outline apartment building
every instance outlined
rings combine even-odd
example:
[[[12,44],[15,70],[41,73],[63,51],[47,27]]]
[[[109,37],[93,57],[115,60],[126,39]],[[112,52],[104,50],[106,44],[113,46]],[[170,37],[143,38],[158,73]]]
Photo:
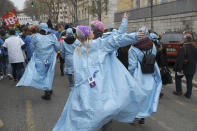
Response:
[[[192,31],[197,32],[197,0],[153,0],[153,30],[159,33],[165,32],[168,31]],[[114,20],[117,28],[120,24],[121,20],[121,16],[126,10],[129,14],[129,19],[128,30],[129,32],[136,31],[143,25],[147,26],[150,30],[151,28],[151,0],[117,0],[117,11],[115,14],[115,18]]]

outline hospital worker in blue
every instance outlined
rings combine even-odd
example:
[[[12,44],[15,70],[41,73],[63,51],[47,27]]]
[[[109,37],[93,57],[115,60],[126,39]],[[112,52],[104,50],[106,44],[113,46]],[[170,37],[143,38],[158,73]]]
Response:
[[[67,102],[59,120],[52,131],[96,131],[100,129],[105,124],[112,120],[116,120],[120,122],[131,123],[135,118],[141,108],[141,106],[146,97],[143,91],[139,87],[138,89],[134,79],[116,57],[116,55],[114,55],[114,51],[120,47],[135,43],[145,34],[143,32],[139,33],[122,34],[118,33],[113,33],[105,38],[100,38],[92,40],[94,36],[92,30],[87,26],[77,26],[76,31],[77,37],[81,42],[79,46],[75,49],[73,58],[74,66],[74,70],[75,84],[70,93]]]
[[[152,115],[152,113],[153,113],[157,111],[158,104],[159,100],[159,96],[161,91],[162,84],[159,67],[158,66],[156,62],[153,65],[154,69],[153,73],[144,74],[141,69],[142,59],[143,59],[145,54],[151,53],[152,54],[156,57],[156,48],[152,41],[153,39],[157,39],[157,37],[155,34],[151,33],[150,32],[149,39],[147,36],[146,40],[136,43],[130,47],[129,52],[128,60],[129,62],[128,70],[135,80],[138,86],[137,88],[139,88],[143,90],[143,92],[148,96],[142,105],[142,110],[141,108],[140,113],[137,114],[136,118],[140,118],[139,120],[139,124],[143,124],[145,123],[145,119],[143,119]]]
[[[31,59],[26,68],[23,76],[18,83],[17,86],[28,86],[37,88],[45,91],[45,93],[41,98],[45,100],[49,100],[51,99],[52,91],[52,85],[54,74],[54,70],[56,61],[57,51],[60,50],[60,46],[56,37],[54,34],[48,34],[48,27],[46,23],[40,23],[40,33],[34,34],[31,39],[31,44],[30,44],[33,55],[32,55]]]
[[[73,56],[75,48],[80,44],[80,41],[74,37],[73,31],[72,28],[68,28],[66,31],[66,37],[62,42],[61,53],[61,57],[64,58],[65,62],[64,72],[67,76],[68,77],[69,85],[70,88],[74,86],[73,76],[74,72],[73,65]]]

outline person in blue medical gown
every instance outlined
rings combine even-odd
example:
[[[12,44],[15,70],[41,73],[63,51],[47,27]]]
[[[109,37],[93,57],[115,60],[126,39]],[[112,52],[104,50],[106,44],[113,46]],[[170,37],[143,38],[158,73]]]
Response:
[[[40,26],[41,28],[40,33],[38,33],[32,36],[31,42],[30,47],[31,45],[31,50],[33,53],[32,57],[25,70],[25,72],[23,76],[18,83],[17,86],[29,86],[37,88],[45,91],[45,93],[42,97],[42,99],[46,100],[50,100],[51,99],[52,89],[52,85],[54,74],[54,70],[56,61],[57,51],[61,49],[60,48],[57,38],[52,34],[48,34],[48,27],[46,23],[41,23]]]
[[[64,73],[67,75],[69,83],[69,87],[73,87],[74,85],[73,76],[74,72],[73,65],[73,56],[75,48],[80,44],[80,41],[75,38],[73,33],[72,28],[68,28],[66,31],[66,38],[62,41],[61,56],[63,59],[64,57],[65,63]]]
[[[62,114],[59,120],[52,131],[96,131],[100,128],[105,124],[112,120],[116,120],[121,122],[132,123],[141,108],[141,106],[147,95],[139,88],[137,88],[137,85],[134,79],[120,62],[114,53],[118,48],[122,46],[126,46],[130,44],[135,43],[145,34],[143,33],[135,33],[127,34],[113,33],[105,38],[100,38],[93,40],[93,33],[88,26],[78,26],[76,29],[77,37],[81,43],[75,50],[73,59],[74,65],[74,70],[75,84],[70,93],[66,104]]]
[[[147,97],[142,106],[142,108],[140,112],[136,117],[136,118],[140,118],[139,123],[139,124],[143,124],[145,123],[145,119],[143,119],[152,115],[152,113],[153,113],[157,111],[158,104],[160,92],[161,92],[162,84],[161,76],[160,75],[160,71],[158,66],[156,62],[155,61],[154,68],[154,72],[149,74],[143,74],[141,69],[141,65],[144,54],[149,53],[151,53],[150,52],[156,56],[156,48],[152,41],[150,40],[157,39],[157,37],[155,34],[151,33],[146,41],[136,43],[130,47],[128,54],[129,53],[128,59],[129,63],[128,69],[130,73],[133,77],[138,85],[137,89],[138,88],[142,89],[147,96]]]

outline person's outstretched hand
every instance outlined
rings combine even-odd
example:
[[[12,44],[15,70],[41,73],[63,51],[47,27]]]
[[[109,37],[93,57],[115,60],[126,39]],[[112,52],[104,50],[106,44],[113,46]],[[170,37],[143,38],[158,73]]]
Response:
[[[138,37],[138,39],[142,39],[144,35],[144,32],[139,32]]]
[[[128,18],[128,13],[125,12],[122,17],[123,18]]]

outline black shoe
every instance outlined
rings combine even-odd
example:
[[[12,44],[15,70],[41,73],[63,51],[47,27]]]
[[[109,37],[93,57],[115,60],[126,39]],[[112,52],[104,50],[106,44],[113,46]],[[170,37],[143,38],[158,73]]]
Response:
[[[64,72],[61,72],[61,76],[64,76]]]
[[[159,95],[160,99],[164,96],[164,93],[160,93],[160,97]]]
[[[145,118],[141,118],[139,121],[139,124],[145,124]]]
[[[41,98],[45,100],[50,100],[51,99],[51,95],[50,91],[45,91],[45,92],[44,96],[43,94]]]
[[[53,90],[51,90],[49,91],[51,95],[53,94]]]
[[[173,91],[174,96],[175,95],[180,96],[182,95],[182,92]]]
[[[191,99],[191,96],[188,96],[185,92],[184,96],[188,99]]]

